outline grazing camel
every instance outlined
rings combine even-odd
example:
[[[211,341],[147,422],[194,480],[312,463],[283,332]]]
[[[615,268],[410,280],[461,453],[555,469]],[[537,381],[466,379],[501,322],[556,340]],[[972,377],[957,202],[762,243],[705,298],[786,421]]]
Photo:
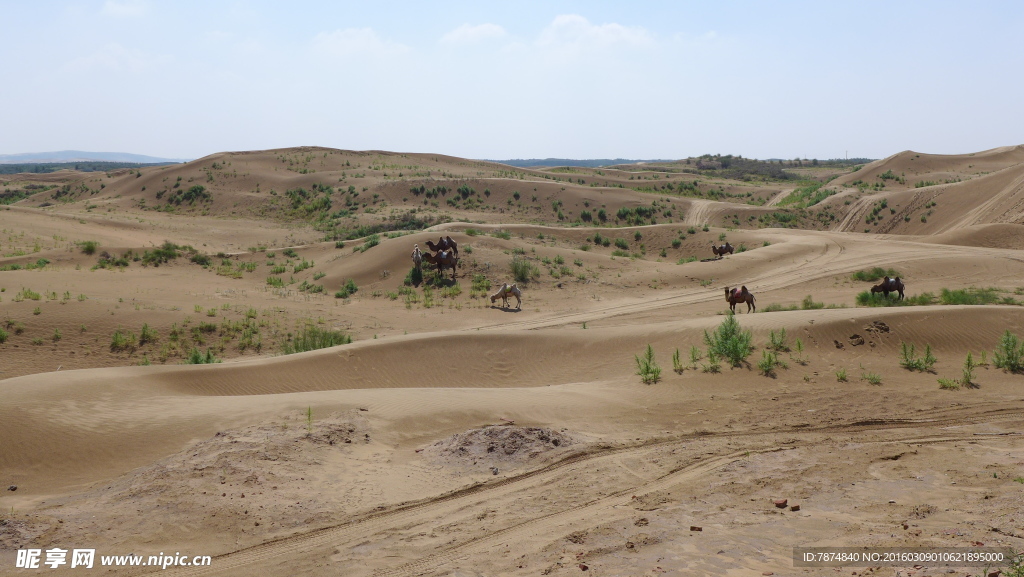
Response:
[[[426,244],[430,250],[437,252],[451,250],[453,253],[455,258],[458,258],[458,252],[457,243],[449,236],[439,238],[439,241],[436,245],[427,239]]]
[[[724,245],[718,246],[712,243],[712,251],[715,256],[720,258],[726,254],[734,254],[734,247],[730,244],[727,241]]]
[[[502,308],[508,308],[509,304],[508,300],[510,295],[515,296],[517,300],[517,309],[521,308],[521,290],[514,284],[510,286],[506,283],[503,284],[496,293],[490,296],[492,304],[500,297],[503,301]]]
[[[452,268],[452,280],[454,281],[456,277],[457,257],[453,255],[451,251],[441,251],[434,255],[428,252],[423,253],[423,259],[427,261],[428,263],[436,265],[440,274],[443,274],[443,270],[446,268]]]
[[[423,256],[418,244],[414,244],[414,249],[412,253],[412,258],[414,265],[415,269],[420,269],[422,264]]]
[[[756,312],[756,308],[754,295],[748,291],[747,287],[743,286],[740,288],[735,288],[730,291],[729,287],[725,287],[725,297],[730,306],[731,311],[735,314],[735,308],[736,304],[745,302],[748,307],[748,313],[752,312]]]
[[[890,292],[896,292],[900,295],[898,300],[903,300],[905,286],[899,277],[891,278],[886,275],[881,283],[872,287],[870,292],[875,293],[882,292],[887,298]]]

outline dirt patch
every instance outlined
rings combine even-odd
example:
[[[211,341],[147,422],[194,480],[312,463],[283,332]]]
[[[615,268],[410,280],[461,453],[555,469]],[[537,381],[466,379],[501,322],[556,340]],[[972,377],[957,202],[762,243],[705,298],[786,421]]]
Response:
[[[565,450],[579,441],[565,432],[557,432],[550,429],[534,427],[523,427],[511,425],[495,425],[470,430],[436,442],[424,448],[423,453],[429,457],[449,465],[488,466],[492,471],[516,467],[529,463],[544,455]]]

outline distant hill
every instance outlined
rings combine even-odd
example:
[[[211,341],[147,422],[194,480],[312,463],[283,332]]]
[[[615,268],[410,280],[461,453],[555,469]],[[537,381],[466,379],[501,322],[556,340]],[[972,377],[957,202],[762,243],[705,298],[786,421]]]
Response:
[[[81,172],[103,172],[126,168],[135,169],[157,166],[163,166],[181,163],[175,162],[166,162],[144,163],[96,161],[78,161],[63,163],[46,163],[42,162],[24,163],[0,163],[0,174],[19,174],[23,173],[40,174],[52,173],[62,170],[71,170]]]
[[[174,159],[155,157],[145,155],[116,152],[92,152],[68,150],[62,151],[12,154],[0,155],[0,164],[66,163],[87,162],[106,162],[148,164],[161,164],[187,162],[187,159]]]
[[[576,159],[554,158],[548,158],[546,159],[520,159],[498,160],[486,160],[489,162],[494,162],[517,167],[552,167],[556,166],[595,167],[599,167],[628,164],[658,162],[671,162],[668,160],[662,160],[652,159],[648,160],[634,159]]]

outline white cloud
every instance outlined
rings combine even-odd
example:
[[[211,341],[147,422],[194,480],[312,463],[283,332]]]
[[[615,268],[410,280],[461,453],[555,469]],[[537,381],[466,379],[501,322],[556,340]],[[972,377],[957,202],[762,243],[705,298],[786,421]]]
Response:
[[[471,44],[490,39],[502,38],[507,35],[506,31],[499,25],[486,23],[474,26],[467,23],[462,25],[443,36],[440,41],[441,44],[450,45]]]
[[[583,16],[573,14],[557,16],[551,24],[542,31],[537,41],[537,46],[576,51],[584,51],[614,47],[646,47],[654,44],[653,35],[644,28],[636,26],[625,26],[615,23],[597,25],[593,24]]]
[[[409,48],[404,45],[383,40],[370,28],[349,28],[327,33],[319,33],[312,40],[313,49],[325,55],[337,57],[359,54],[365,54],[388,55],[406,52]]]
[[[135,17],[143,15],[146,10],[146,4],[140,0],[124,0],[120,1],[114,0],[106,0],[101,11],[105,14],[120,17]]]

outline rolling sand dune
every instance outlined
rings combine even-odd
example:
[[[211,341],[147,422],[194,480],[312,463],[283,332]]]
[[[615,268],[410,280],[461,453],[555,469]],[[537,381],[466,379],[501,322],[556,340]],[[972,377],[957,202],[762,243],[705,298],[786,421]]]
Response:
[[[0,574],[21,574],[14,561],[20,548],[95,547],[98,555],[211,555],[210,567],[98,567],[115,575],[646,575],[947,574],[945,567],[793,568],[793,546],[987,546],[1024,548],[1024,506],[1024,376],[998,367],[995,353],[1006,333],[1024,335],[1024,237],[1018,212],[1024,149],[1013,147],[950,157],[904,152],[826,183],[842,192],[805,209],[779,204],[792,185],[738,181],[713,184],[737,195],[708,199],[657,186],[693,182],[694,175],[652,167],[523,169],[438,155],[305,148],[219,154],[172,167],[54,176],[0,214],[0,489],[0,563]],[[737,305],[739,328],[751,331],[753,352],[738,364],[709,358],[707,339],[727,321],[726,286],[752,291],[758,312]],[[456,279],[411,270],[411,247],[451,235],[461,250]],[[909,306],[860,306],[877,268],[904,279]],[[288,354],[310,327],[349,335],[351,343]],[[506,281],[523,288],[522,308],[504,308],[487,297]],[[637,365],[649,346],[662,373],[643,384]],[[738,251],[717,260],[709,246],[727,241]],[[907,182],[871,188],[890,169]],[[910,344],[921,370],[900,358]],[[955,181],[913,188],[916,179]],[[17,174],[8,185],[25,187],[29,177]],[[196,355],[224,362],[184,364]]]

